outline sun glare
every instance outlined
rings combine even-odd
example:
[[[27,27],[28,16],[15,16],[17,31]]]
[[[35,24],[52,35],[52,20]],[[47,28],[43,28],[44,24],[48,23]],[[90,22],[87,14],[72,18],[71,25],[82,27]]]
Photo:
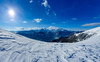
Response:
[[[12,16],[16,15],[15,14],[13,10],[9,10],[9,14]]]

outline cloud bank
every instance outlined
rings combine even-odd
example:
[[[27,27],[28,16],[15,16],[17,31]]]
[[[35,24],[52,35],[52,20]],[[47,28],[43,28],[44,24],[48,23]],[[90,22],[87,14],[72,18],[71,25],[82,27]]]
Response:
[[[58,27],[50,26],[51,27],[46,28],[50,30],[55,29],[55,30],[60,29]]]
[[[99,26],[100,24],[100,23],[91,23],[82,25],[83,26]]]
[[[24,30],[24,27],[15,27],[15,29],[20,31]]]
[[[38,30],[42,28],[34,27],[33,28],[29,28],[26,30]]]
[[[32,30],[37,30],[44,29],[46,28],[41,27],[43,28],[35,27],[27,27],[29,28],[21,27],[14,27],[15,29],[15,31],[19,31]],[[53,29],[54,30],[60,29],[58,27],[50,26],[48,28],[45,29],[51,30]],[[14,30],[13,29],[13,31],[14,31]]]

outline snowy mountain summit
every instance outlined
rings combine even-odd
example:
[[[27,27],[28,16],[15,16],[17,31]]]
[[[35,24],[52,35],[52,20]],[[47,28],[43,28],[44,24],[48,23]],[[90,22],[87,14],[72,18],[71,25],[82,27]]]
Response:
[[[81,33],[73,34],[76,35],[78,41],[82,41],[90,38],[93,36],[94,38],[95,36],[100,34],[100,27],[99,27],[85,31]]]
[[[72,34],[75,35],[77,38],[77,40],[82,40],[82,41],[75,43],[51,43],[43,42],[35,40],[30,39],[17,34],[12,33],[8,31],[0,29],[0,62],[100,62],[100,27],[99,27],[89,30],[86,31],[81,33],[76,34]],[[80,35],[84,35],[82,36],[80,38]]]
[[[81,41],[86,40],[92,37],[93,36],[100,34],[100,27],[98,27],[96,28],[82,32],[78,33],[71,34],[70,36],[65,37],[61,37],[58,39],[50,41],[48,42],[55,42],[68,43],[78,42]]]

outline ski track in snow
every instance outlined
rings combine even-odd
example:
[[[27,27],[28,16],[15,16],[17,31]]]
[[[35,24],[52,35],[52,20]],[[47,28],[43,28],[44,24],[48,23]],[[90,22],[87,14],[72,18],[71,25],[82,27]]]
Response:
[[[30,39],[22,36],[20,35],[15,34],[5,30],[0,29],[0,62],[100,62],[100,41],[99,36],[100,38],[100,33],[97,35],[93,36],[89,39],[79,42],[75,43],[48,43],[35,40]]]

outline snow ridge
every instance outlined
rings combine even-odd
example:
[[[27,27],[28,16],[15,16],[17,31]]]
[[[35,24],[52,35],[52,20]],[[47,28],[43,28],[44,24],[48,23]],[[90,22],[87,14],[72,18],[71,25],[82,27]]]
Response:
[[[100,27],[96,27],[98,28],[91,29],[84,32],[82,33],[88,33],[89,35],[92,34],[96,33],[97,35],[97,33],[100,34]]]
[[[100,62],[100,45],[99,47],[100,43],[100,34],[98,34],[100,30],[100,28],[95,28],[97,29],[90,30],[85,33],[92,31],[91,32],[93,33],[98,32],[97,34],[93,36],[88,39],[81,42],[73,43],[48,43],[35,40],[30,39],[22,36],[20,35],[15,34],[5,30],[0,29],[0,62]]]

